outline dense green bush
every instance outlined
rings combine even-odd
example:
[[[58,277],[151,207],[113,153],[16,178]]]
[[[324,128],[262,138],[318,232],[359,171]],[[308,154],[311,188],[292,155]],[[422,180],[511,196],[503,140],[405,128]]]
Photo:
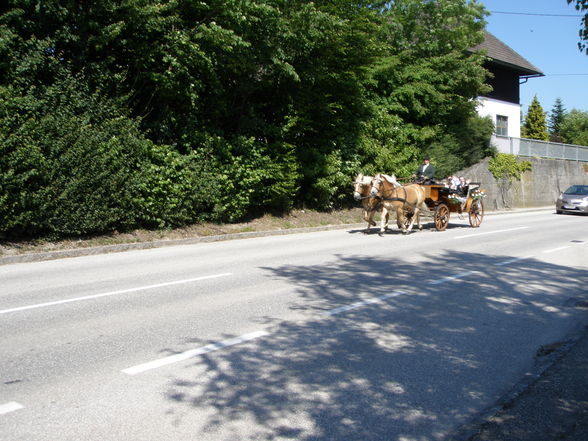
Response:
[[[284,143],[270,146],[263,142],[250,138],[238,137],[229,142],[219,137],[210,137],[206,144],[207,150],[214,153],[214,169],[218,171],[212,179],[214,186],[212,198],[215,202],[212,213],[213,219],[221,221],[236,221],[253,212],[265,210],[283,212],[288,211],[292,206],[297,189],[299,176],[292,146]]]
[[[60,236],[85,234],[129,228],[138,224],[140,217],[139,179],[153,145],[140,134],[136,123],[117,110],[117,106],[97,95],[91,95],[83,90],[83,82],[68,76],[46,89],[32,88],[22,91],[12,88],[0,88],[0,199],[1,233],[12,236],[25,235],[29,236],[42,235]]]
[[[483,56],[467,51],[483,39],[485,9],[481,4],[460,0],[372,2],[283,0],[186,2],[129,1],[27,2],[10,0],[0,8],[0,234],[13,237],[81,235],[139,227],[168,228],[202,220],[233,221],[264,212],[285,212],[298,205],[325,210],[353,203],[349,184],[355,174],[385,172],[408,178],[425,152],[431,154],[441,174],[478,160],[490,150],[484,144],[488,126],[473,121],[475,97],[487,90]]]
[[[210,219],[212,210],[219,194],[219,182],[215,181],[211,165],[207,158],[194,153],[183,155],[168,146],[162,146],[152,145],[148,151],[146,160],[137,178],[138,184],[138,192],[136,196],[137,217],[138,225],[150,228],[168,228]]]

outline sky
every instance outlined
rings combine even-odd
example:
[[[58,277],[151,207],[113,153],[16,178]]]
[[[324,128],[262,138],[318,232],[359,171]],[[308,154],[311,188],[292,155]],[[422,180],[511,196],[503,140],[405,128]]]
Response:
[[[567,112],[573,109],[588,112],[588,55],[580,52],[577,46],[582,14],[564,0],[479,0],[492,14],[487,17],[487,30],[518,53],[545,74],[545,77],[531,78],[520,87],[520,97],[523,114],[526,114],[529,106],[536,95],[544,111],[551,112],[556,99],[560,98]],[[576,15],[577,17],[565,17],[557,15]],[[527,14],[544,14],[542,15],[525,15]]]

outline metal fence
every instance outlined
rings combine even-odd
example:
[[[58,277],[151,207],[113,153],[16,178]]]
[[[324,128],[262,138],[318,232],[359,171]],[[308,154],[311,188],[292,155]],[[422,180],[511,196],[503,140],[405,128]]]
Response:
[[[582,146],[541,141],[522,138],[507,137],[492,135],[491,143],[497,147],[498,151],[502,153],[508,153],[520,156],[572,160],[575,161],[588,162],[588,146]]]

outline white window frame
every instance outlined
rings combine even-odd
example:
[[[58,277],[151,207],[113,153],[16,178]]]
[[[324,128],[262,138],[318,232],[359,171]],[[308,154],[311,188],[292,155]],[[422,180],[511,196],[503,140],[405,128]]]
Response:
[[[508,116],[504,115],[501,115],[497,114],[496,117],[495,132],[497,136],[502,136],[507,137],[508,135]]]

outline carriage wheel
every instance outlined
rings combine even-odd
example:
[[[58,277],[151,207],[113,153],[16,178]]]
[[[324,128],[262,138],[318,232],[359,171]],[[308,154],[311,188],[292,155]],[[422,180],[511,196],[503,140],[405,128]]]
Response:
[[[449,222],[450,213],[449,209],[447,205],[442,203],[438,205],[435,209],[434,216],[434,223],[437,230],[441,231],[445,230]]]
[[[484,215],[484,209],[483,205],[482,200],[476,200],[471,203],[469,214],[469,222],[472,227],[479,227],[482,222]]]

